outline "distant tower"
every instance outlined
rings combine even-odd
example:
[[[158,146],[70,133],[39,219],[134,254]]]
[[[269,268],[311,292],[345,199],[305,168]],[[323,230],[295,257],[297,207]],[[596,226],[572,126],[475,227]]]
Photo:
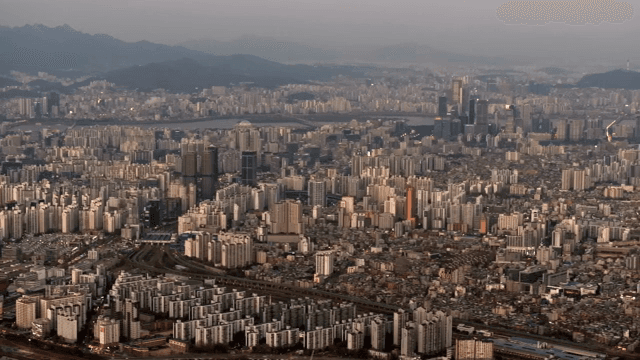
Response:
[[[457,78],[452,81],[452,100],[454,105],[458,105],[462,104],[463,100],[463,80],[459,78]]]
[[[241,185],[256,186],[257,158],[257,152],[253,151],[243,151],[241,159],[242,166],[241,167]]]
[[[630,69],[630,62],[628,58],[627,63],[627,71],[631,70]]]

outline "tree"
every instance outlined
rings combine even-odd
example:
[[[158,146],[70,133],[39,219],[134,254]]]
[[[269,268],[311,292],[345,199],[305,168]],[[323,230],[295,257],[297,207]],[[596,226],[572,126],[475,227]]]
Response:
[[[239,331],[234,334],[233,337],[231,344],[232,347],[240,346],[241,347],[245,345],[246,343],[245,331]]]

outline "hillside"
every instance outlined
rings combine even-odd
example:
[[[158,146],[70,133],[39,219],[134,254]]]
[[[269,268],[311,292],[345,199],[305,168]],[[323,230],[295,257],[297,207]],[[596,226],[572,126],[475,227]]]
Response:
[[[299,83],[307,83],[311,80],[326,80],[338,74],[359,76],[358,73],[348,68],[327,68],[299,65],[285,65],[246,55],[235,55],[226,57],[219,57],[203,63],[187,58],[174,61],[161,62],[115,70],[99,76],[118,85],[141,91],[149,91],[160,88],[171,92],[186,93],[196,92],[196,88],[200,89],[215,86],[227,86],[245,83],[254,86],[271,88],[286,84]]]
[[[596,87],[603,88],[635,90],[640,89],[640,72],[619,69],[603,73],[590,74],[583,77],[575,86],[584,88],[589,87]]]

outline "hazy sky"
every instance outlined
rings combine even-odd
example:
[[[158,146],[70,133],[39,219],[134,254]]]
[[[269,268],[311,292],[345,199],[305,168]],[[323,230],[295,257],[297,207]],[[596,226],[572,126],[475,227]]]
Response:
[[[229,40],[245,35],[258,35],[303,42],[318,46],[353,46],[367,44],[383,45],[414,42],[452,51],[485,55],[503,55],[511,53],[525,53],[534,56],[552,52],[557,56],[581,56],[588,53],[603,58],[620,57],[623,63],[627,57],[640,57],[640,52],[635,45],[635,35],[640,34],[640,25],[637,14],[640,8],[640,0],[629,0],[636,10],[633,19],[622,24],[602,24],[598,26],[574,26],[562,24],[549,24],[542,26],[505,25],[496,18],[496,8],[505,1],[486,0],[183,0],[0,0],[0,26],[12,26],[39,23],[49,26],[58,26],[66,23],[78,30],[90,33],[105,33],[126,41],[146,40],[168,44],[175,44],[188,40],[208,38],[219,40]]]

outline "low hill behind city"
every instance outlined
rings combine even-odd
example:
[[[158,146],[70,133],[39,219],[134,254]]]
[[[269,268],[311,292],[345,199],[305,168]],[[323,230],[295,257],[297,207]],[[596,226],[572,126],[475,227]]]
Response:
[[[623,70],[624,69],[620,69],[602,73],[590,74],[583,77],[575,86],[584,88],[591,87],[634,90],[640,89],[640,72]]]

